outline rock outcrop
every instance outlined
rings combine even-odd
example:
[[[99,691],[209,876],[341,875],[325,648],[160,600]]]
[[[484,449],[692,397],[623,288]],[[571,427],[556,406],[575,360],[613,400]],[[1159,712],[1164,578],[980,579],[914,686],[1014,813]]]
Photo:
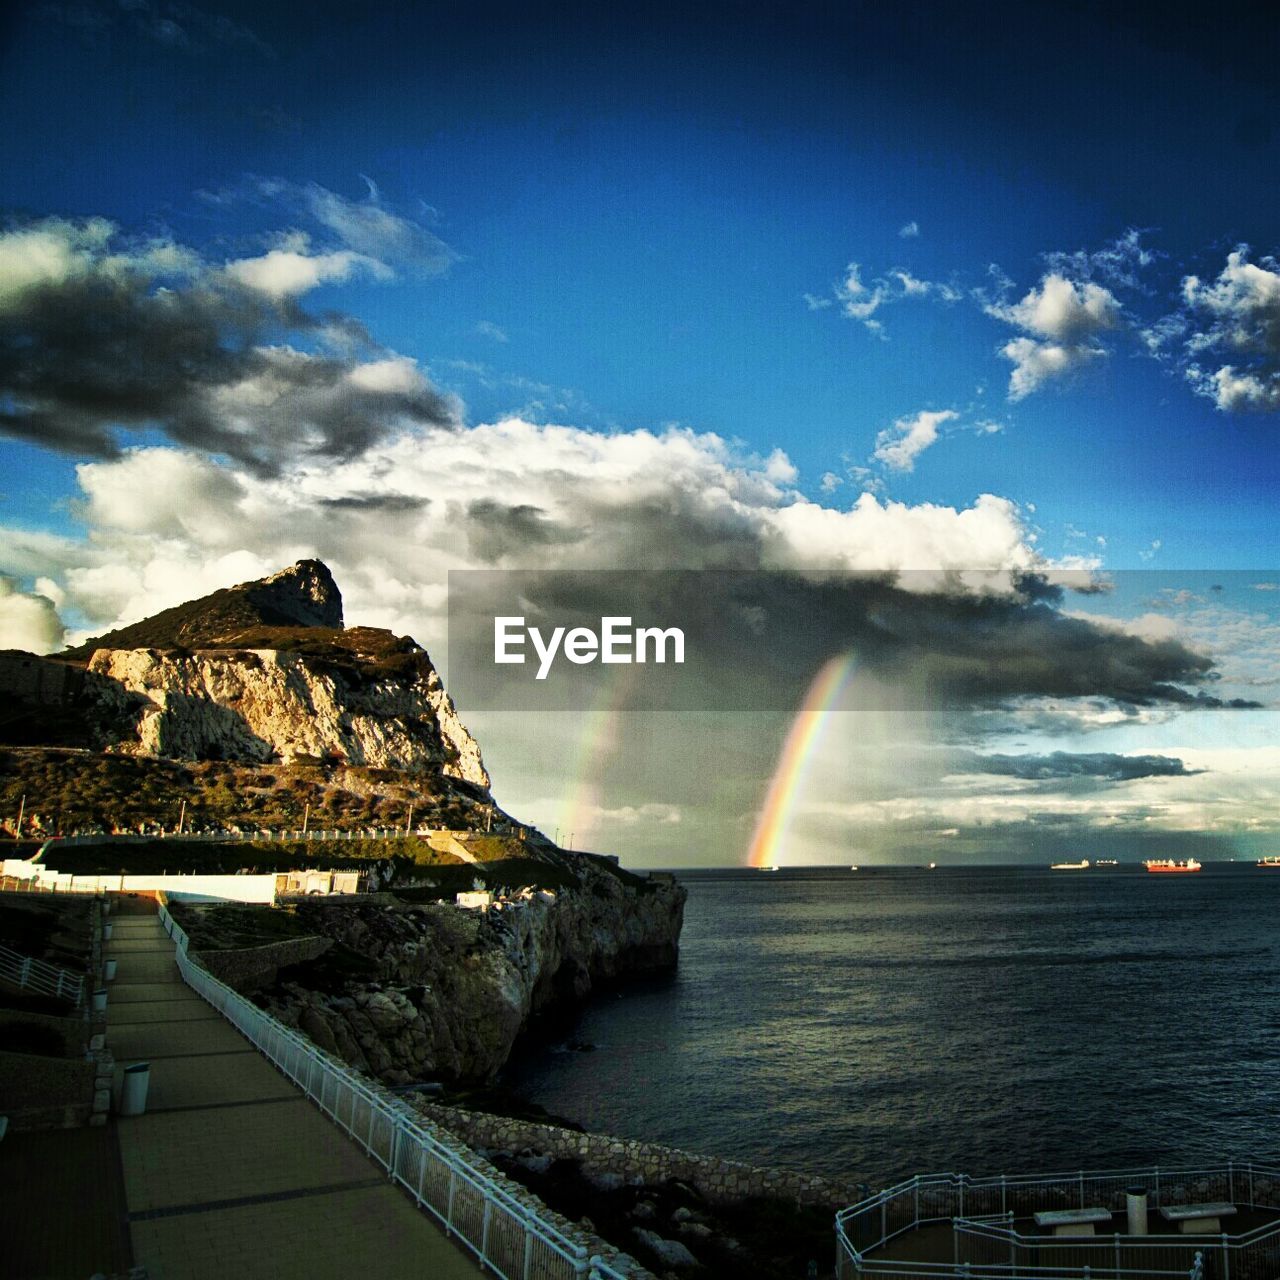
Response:
[[[558,891],[525,890],[481,911],[440,904],[397,907],[352,904],[298,905],[312,928],[341,945],[316,965],[281,971],[281,982],[258,996],[272,1013],[303,1031],[321,1047],[391,1084],[425,1080],[488,1081],[503,1067],[518,1036],[538,1013],[584,997],[601,984],[631,975],[668,969],[675,966],[686,890],[672,881],[629,876],[590,858],[563,855],[577,882]],[[363,980],[331,979],[338,952],[371,961],[374,973]]]
[[[177,759],[220,759],[264,763],[324,760],[418,774],[437,771],[487,790],[490,781],[477,744],[460,720],[425,651],[384,632],[361,628],[342,632],[310,627],[301,633],[305,643],[295,648],[301,629],[283,629],[271,638],[279,647],[183,651],[101,649],[90,658],[89,673],[104,678],[90,687],[103,712],[101,720],[131,724],[115,745],[118,749]]]
[[[302,560],[266,578],[220,590],[205,597],[170,608],[141,621],[92,639],[58,657],[86,659],[98,649],[175,648],[195,649],[219,645],[238,632],[251,627],[315,627],[340,630],[343,626],[342,595],[328,567],[318,560]]]
[[[232,761],[252,765],[320,762],[395,771],[412,776],[441,776],[487,792],[489,781],[478,746],[461,721],[427,653],[412,640],[373,628],[344,628],[342,597],[329,569],[320,561],[304,560],[259,581],[245,583],[175,607],[48,659],[17,652],[0,653],[0,691],[11,705],[0,717],[0,741],[17,745],[60,745],[167,759]]]

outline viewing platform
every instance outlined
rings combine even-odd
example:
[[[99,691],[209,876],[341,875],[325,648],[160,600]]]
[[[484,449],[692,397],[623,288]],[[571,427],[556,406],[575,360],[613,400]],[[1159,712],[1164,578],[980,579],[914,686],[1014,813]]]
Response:
[[[1093,1280],[1128,1277],[1159,1280],[1272,1280],[1280,1274],[1280,1170],[1255,1163],[1231,1161],[1197,1168],[1158,1168],[978,1178],[954,1174],[917,1175],[837,1214],[837,1280],[863,1276],[891,1276],[901,1280],[938,1280],[942,1277],[963,1277],[967,1280]]]

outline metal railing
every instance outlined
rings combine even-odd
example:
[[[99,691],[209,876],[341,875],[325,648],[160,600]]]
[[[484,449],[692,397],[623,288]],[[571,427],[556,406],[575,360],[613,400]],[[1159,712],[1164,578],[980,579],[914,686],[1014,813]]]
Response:
[[[95,884],[85,884],[77,885],[70,882],[41,883],[34,877],[0,876],[0,892],[63,894],[72,893],[98,896],[102,890]]]
[[[1280,1170],[1254,1162],[1227,1161],[1215,1166],[973,1178],[957,1174],[921,1175],[872,1196],[836,1215],[837,1275],[842,1280],[863,1274],[932,1279],[943,1276],[990,1280],[1027,1276],[1042,1280],[1069,1280],[1130,1277],[1186,1277],[1198,1266],[1217,1280],[1269,1280],[1280,1272]],[[1020,1232],[1016,1220],[1030,1220],[1036,1211],[1101,1207],[1120,1214],[1126,1207],[1126,1189],[1137,1185],[1144,1187],[1152,1213],[1167,1205],[1220,1201],[1275,1214],[1272,1220],[1238,1234],[1131,1236],[1119,1233],[1075,1237],[1043,1236]],[[916,1250],[903,1241],[892,1251],[897,1257],[876,1256],[891,1242],[914,1230],[950,1224],[950,1257],[939,1259],[947,1237],[936,1232]]]
[[[574,1276],[591,1280],[632,1280],[630,1274],[604,1262],[470,1163],[461,1154],[435,1137],[406,1103],[370,1084],[215,978],[188,956],[188,936],[160,901],[160,920],[176,946],[177,964],[184,981],[232,1023],[252,1043],[424,1208],[436,1218],[502,1280],[569,1280]]]
[[[39,959],[26,956],[7,947],[0,946],[0,979],[22,988],[41,994],[71,1001],[77,1005],[83,1002],[85,977]]]

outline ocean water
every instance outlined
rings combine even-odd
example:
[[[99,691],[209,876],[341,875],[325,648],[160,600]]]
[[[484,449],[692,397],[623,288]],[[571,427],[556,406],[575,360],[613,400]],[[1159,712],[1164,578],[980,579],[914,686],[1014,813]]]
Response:
[[[1193,875],[1153,876],[1138,866],[1064,873],[1037,868],[819,870],[682,874],[689,892],[679,974],[606,995],[588,1006],[566,1040],[593,1044],[592,1052],[553,1046],[533,1051],[508,1071],[508,1082],[530,1099],[596,1130],[759,1163],[812,1169],[881,1185],[916,1172],[1009,1173],[1108,1168],[1274,1153],[1280,1133],[1280,871],[1227,862]]]

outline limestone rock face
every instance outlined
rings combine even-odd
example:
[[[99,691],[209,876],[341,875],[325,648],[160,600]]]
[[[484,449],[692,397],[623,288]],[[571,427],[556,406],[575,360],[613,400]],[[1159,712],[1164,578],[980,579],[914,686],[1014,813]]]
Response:
[[[334,633],[307,629],[308,646],[298,651],[264,648],[203,650],[190,653],[149,649],[97,650],[89,661],[89,673],[105,678],[93,684],[94,694],[115,722],[132,723],[132,734],[121,737],[115,749],[171,758],[293,762],[303,758],[324,759],[415,774],[437,770],[485,789],[490,785],[478,746],[461,721],[426,654],[408,641],[395,641],[390,658],[376,646],[394,639],[364,628]],[[318,642],[339,635],[344,647],[331,654]],[[376,650],[362,655],[359,644],[366,639]]]
[[[672,968],[677,960],[686,890],[673,882],[627,880],[587,858],[574,858],[578,884],[556,892],[522,891],[481,912],[441,904],[398,908],[372,905],[298,904],[310,927],[377,964],[376,981],[347,984],[338,995],[321,985],[308,987],[302,965],[288,981],[259,996],[273,1013],[354,1066],[395,1084],[438,1078],[462,1081],[490,1081],[503,1067],[520,1032],[543,1010],[582,999],[600,984],[626,976]]]

